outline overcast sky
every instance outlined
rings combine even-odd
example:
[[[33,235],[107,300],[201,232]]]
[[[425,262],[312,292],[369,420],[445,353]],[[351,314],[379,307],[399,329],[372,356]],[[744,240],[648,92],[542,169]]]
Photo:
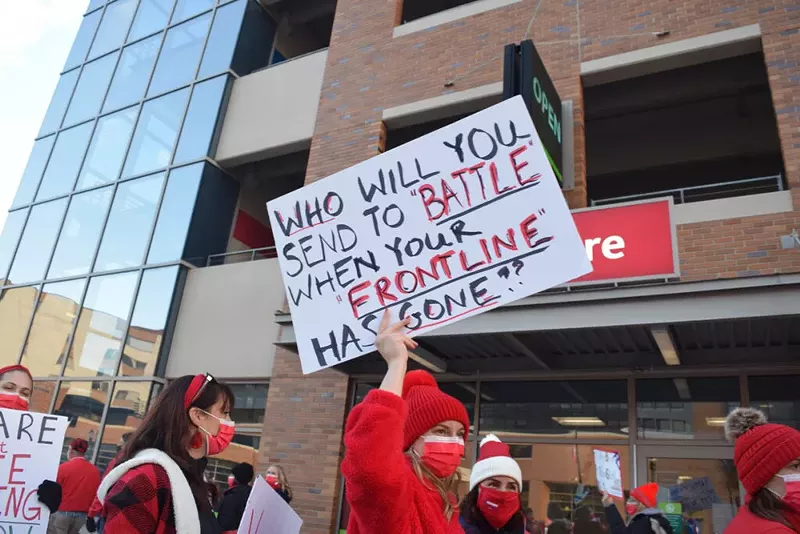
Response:
[[[89,0],[0,0],[0,154],[3,164],[3,171],[0,175],[0,229],[4,225],[9,207],[24,169],[36,135],[82,17]]]

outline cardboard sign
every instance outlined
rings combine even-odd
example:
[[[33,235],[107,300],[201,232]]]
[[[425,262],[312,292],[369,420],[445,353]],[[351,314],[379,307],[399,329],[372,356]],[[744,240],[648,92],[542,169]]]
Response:
[[[388,308],[394,321],[410,316],[409,335],[422,334],[590,273],[591,266],[563,196],[521,97],[515,97],[268,203],[268,209],[304,373],[310,373],[371,352],[384,309]]]
[[[46,534],[50,512],[47,507],[39,502],[37,493],[38,487],[45,479],[55,481],[60,461],[61,452],[68,421],[65,417],[5,409],[0,409],[0,534],[9,534],[16,532],[27,534]]]
[[[618,452],[599,449],[593,449],[598,488],[613,497],[620,499],[624,499],[624,493],[622,481],[620,455]]]
[[[262,477],[258,476],[253,484],[237,534],[298,534],[303,523],[302,519],[294,511],[273,488],[269,486]]]

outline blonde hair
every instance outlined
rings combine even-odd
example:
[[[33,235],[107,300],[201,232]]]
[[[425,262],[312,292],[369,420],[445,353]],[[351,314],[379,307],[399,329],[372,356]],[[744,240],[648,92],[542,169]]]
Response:
[[[433,474],[421,461],[419,457],[412,448],[405,453],[410,459],[413,470],[417,477],[424,483],[430,483],[440,496],[445,504],[444,511],[444,516],[448,522],[452,519],[453,515],[459,504],[458,499],[457,490],[458,486],[461,481],[460,474],[458,470],[448,477],[442,479]],[[457,500],[455,504],[451,503],[450,495],[455,495]]]
[[[267,471],[273,467],[278,473],[278,481],[281,489],[286,493],[287,497],[291,500],[293,495],[291,488],[289,484],[288,479],[283,468],[278,464],[272,464],[268,466]]]

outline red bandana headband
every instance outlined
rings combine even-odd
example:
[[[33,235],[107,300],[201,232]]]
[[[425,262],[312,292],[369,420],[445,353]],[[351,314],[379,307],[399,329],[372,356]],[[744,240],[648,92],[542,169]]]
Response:
[[[185,409],[188,409],[200,394],[206,383],[212,380],[211,376],[207,374],[197,374],[192,380],[184,396],[184,403]]]
[[[12,365],[0,368],[0,377],[9,372],[16,371],[20,371],[28,375],[32,381],[32,376],[29,370],[25,366],[19,365]]]

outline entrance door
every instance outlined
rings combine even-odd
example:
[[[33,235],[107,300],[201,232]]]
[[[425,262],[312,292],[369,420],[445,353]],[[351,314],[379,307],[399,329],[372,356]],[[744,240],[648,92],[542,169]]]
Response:
[[[722,534],[741,504],[744,493],[741,489],[733,462],[733,447],[699,447],[676,444],[671,446],[640,446],[636,448],[637,485],[655,481],[660,486],[659,507],[666,512],[676,534]]]

